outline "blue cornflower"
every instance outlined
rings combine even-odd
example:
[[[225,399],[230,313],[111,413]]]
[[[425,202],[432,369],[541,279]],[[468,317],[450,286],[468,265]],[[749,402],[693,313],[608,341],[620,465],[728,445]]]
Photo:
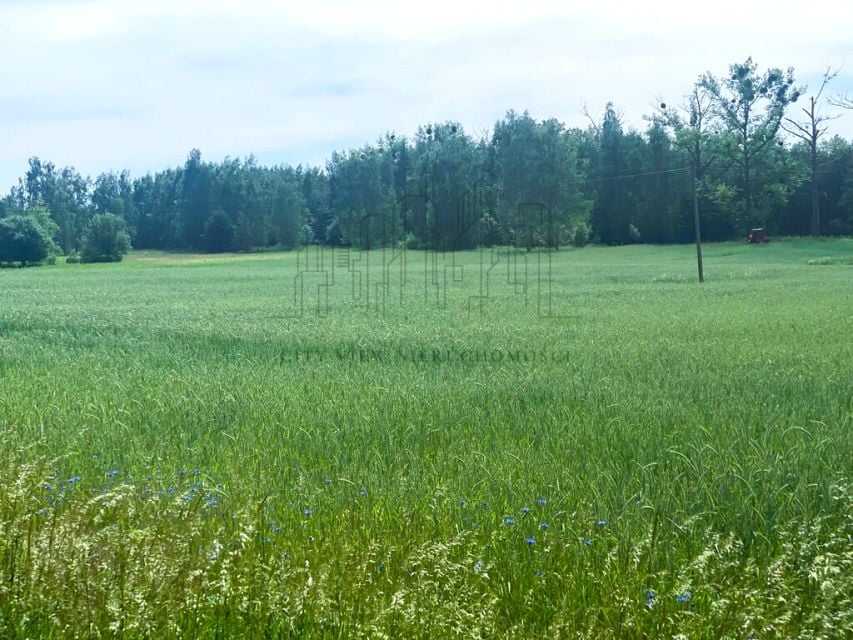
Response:
[[[459,502],[459,506],[464,508],[465,507],[467,506],[467,501],[464,499],[460,499]]]
[[[110,470],[107,474],[107,475],[110,479],[114,479],[115,478],[119,475],[119,471],[117,470]]]
[[[47,513],[47,509],[45,508],[41,508],[36,511],[36,515],[41,516],[45,515]]]
[[[313,509],[311,508],[308,508],[304,509],[303,513],[305,517],[311,517],[313,514]]]
[[[44,490],[49,491],[53,489],[52,485],[49,483],[45,482],[42,486]]]
[[[522,514],[528,514],[530,511],[530,507],[529,507],[526,506],[521,509]]]
[[[80,481],[81,480],[81,476],[77,475],[68,479],[68,484],[72,485]]]
[[[592,545],[592,541],[588,538],[583,538],[581,543],[587,546],[591,546]]]
[[[475,571],[480,572],[484,570],[484,566],[483,562],[479,561],[474,564],[474,567]]]
[[[504,519],[504,524],[509,525],[514,525],[516,521],[514,517],[510,516],[505,516]]]
[[[332,479],[328,477],[324,477],[323,481],[325,485],[326,484],[330,484],[332,483]]]
[[[487,509],[489,508],[489,503],[484,501],[481,506],[482,508]]]
[[[646,600],[654,600],[656,597],[656,593],[655,591],[650,589],[646,591],[645,596]]]
[[[201,472],[200,469],[196,468],[191,472],[193,476],[199,476]]]
[[[532,546],[536,544],[536,539],[533,537],[527,537],[525,540],[526,544],[530,546]]]
[[[547,502],[546,498],[542,497],[539,497],[536,501],[537,505],[540,506],[544,506],[548,503]]]
[[[550,523],[542,521],[539,526],[541,530],[547,530],[549,526],[549,524]]]
[[[183,478],[186,474],[186,471],[182,468],[178,470],[177,474],[179,478]]]
[[[600,526],[605,526],[607,523],[608,522],[604,519],[598,519],[597,521],[597,525]]]
[[[385,563],[381,561],[377,564],[377,568],[379,572],[384,572],[385,568]]]
[[[364,489],[361,489],[359,493],[360,496],[365,498],[368,496],[368,492]]]
[[[682,604],[688,602],[692,600],[692,594],[689,592],[681,592],[676,598],[676,602]]]
[[[534,571],[534,575],[537,577],[541,577],[543,576],[543,572],[540,570],[538,569]]]

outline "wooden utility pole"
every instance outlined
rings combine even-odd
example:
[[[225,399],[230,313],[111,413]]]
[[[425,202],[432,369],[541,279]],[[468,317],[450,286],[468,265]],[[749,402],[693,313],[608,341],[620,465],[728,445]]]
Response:
[[[704,284],[704,277],[702,251],[700,222],[699,213],[698,190],[697,186],[698,180],[696,173],[696,168],[694,165],[692,173],[692,188],[695,238],[699,282]]]

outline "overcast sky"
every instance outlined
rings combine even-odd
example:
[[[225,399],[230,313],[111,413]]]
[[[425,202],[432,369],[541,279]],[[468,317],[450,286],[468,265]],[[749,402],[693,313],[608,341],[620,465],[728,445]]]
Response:
[[[373,142],[388,129],[407,136],[428,121],[456,120],[474,135],[482,135],[509,109],[528,110],[537,118],[555,117],[571,126],[584,126],[583,105],[597,115],[609,99],[622,111],[626,125],[641,127],[657,96],[676,103],[703,71],[724,75],[730,63],[752,56],[761,68],[794,66],[797,78],[814,87],[825,67],[846,64],[833,88],[853,94],[853,1],[829,0],[819,3],[754,0],[699,2],[592,2],[519,0],[402,2],[287,1],[115,0],[0,0],[0,193],[5,193],[25,171],[28,158],[35,155],[89,175],[126,168],[136,175],[183,163],[190,148],[199,148],[208,161],[253,154],[264,164],[323,164],[332,151]],[[853,138],[853,111],[830,125],[840,135]]]

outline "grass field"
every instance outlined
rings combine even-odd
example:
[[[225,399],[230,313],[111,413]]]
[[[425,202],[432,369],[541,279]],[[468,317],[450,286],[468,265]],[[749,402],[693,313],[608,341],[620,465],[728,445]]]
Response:
[[[73,265],[0,271],[0,632],[2,638],[179,637],[850,638],[853,628],[853,240],[783,240],[763,247],[731,243],[706,246],[706,284],[697,284],[692,246],[569,249],[508,260],[489,252],[434,256],[409,251],[401,281],[399,258],[383,271],[383,255],[329,255],[335,285],[318,290],[321,274],[296,275],[306,255],[203,256],[135,253],[118,265]]]

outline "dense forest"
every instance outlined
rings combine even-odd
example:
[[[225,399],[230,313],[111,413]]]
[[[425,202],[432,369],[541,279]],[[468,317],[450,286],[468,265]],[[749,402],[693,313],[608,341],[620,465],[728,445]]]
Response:
[[[93,179],[34,157],[25,175],[0,203],[0,217],[31,213],[52,218],[56,244],[66,255],[76,252],[92,217],[110,212],[123,218],[135,248],[217,251],[250,251],[272,246],[288,248],[310,243],[364,247],[391,246],[444,249],[503,244],[535,246],[593,242],[608,244],[685,242],[693,239],[694,194],[705,239],[720,240],[742,237],[754,225],[782,235],[853,235],[853,144],[829,132],[831,71],[812,93],[797,83],[792,70],[760,69],[750,60],[731,66],[727,76],[703,75],[679,105],[658,104],[645,118],[644,132],[624,127],[618,110],[609,103],[602,114],[589,115],[587,128],[568,128],[556,119],[538,121],[526,113],[508,112],[487,135],[476,139],[454,121],[421,126],[411,139],[387,133],[374,144],[333,154],[325,167],[259,166],[253,158],[206,162],[197,149],[190,152],[185,165],[134,178],[126,171],[102,174]],[[851,106],[842,99],[833,102],[839,108]]]

